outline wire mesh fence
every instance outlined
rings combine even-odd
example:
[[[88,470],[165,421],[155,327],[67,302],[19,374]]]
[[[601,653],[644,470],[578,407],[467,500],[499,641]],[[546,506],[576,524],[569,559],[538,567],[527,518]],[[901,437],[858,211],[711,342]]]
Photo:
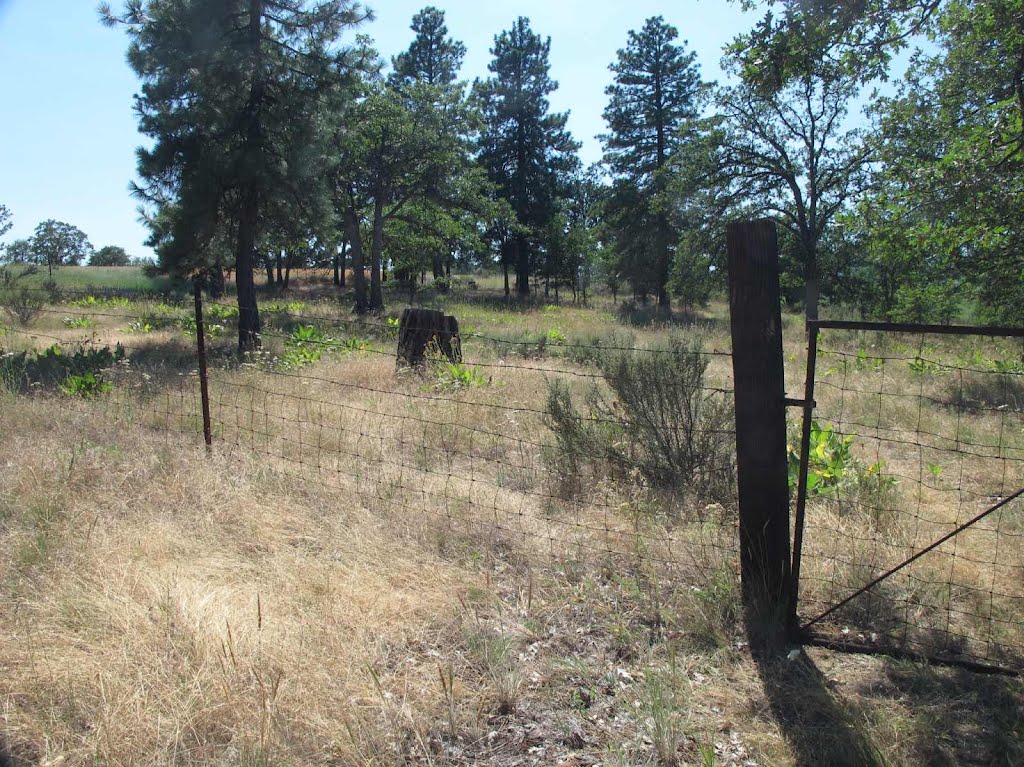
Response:
[[[935,659],[1021,669],[1024,658],[1024,559],[1021,546],[1024,529],[1024,510],[1017,494],[1024,485],[1024,360],[1020,339],[949,334],[949,329],[893,330],[880,325],[847,323],[837,328],[822,322],[814,379],[816,404],[809,448],[808,498],[802,551],[799,608],[805,630],[816,639],[874,650],[903,651]]]
[[[197,343],[200,328],[208,346],[209,425],[214,449],[283,476],[336,487],[342,503],[362,503],[437,540],[439,547],[506,557],[564,558],[570,551],[613,571],[649,568],[651,577],[700,587],[709,574],[737,575],[739,555],[731,351],[722,337],[685,332],[671,341],[615,335],[577,339],[554,333],[513,334],[463,327],[459,363],[433,350],[422,367],[396,366],[397,318],[351,316],[334,302],[263,301],[262,352],[239,357],[236,349],[237,303],[205,300],[200,324],[186,296],[66,291],[42,295],[31,323],[10,322],[1,339],[3,385],[26,396],[56,396],[64,406],[89,407],[119,423],[151,430],[176,447],[202,446],[204,422]],[[813,640],[874,651],[905,651],[942,660],[1024,669],[1024,510],[1013,494],[1024,486],[1024,367],[1020,338],[989,338],[821,325],[814,379],[816,401],[807,455],[807,495],[797,605],[805,635]],[[799,474],[799,430],[790,423],[790,489]],[[960,531],[960,527],[1000,503],[1000,507]],[[790,344],[790,363],[800,362]]]
[[[708,571],[736,573],[737,534],[733,483],[728,352],[704,348],[650,346],[613,337],[587,343],[545,335],[527,339],[471,330],[462,335],[463,361],[453,362],[434,351],[421,368],[396,365],[397,322],[392,319],[351,317],[336,304],[273,300],[263,302],[262,352],[240,358],[235,350],[238,304],[205,300],[202,325],[209,358],[209,413],[213,448],[301,481],[330,484],[346,502],[365,503],[452,546],[510,556],[583,557],[616,571],[656,568],[658,578],[698,581]],[[196,347],[199,327],[185,298],[66,293],[39,308],[39,321],[29,328],[12,327],[5,338],[9,361],[16,349],[43,351],[58,343],[65,361],[105,348],[120,357],[101,372],[110,390],[84,393],[90,405],[118,421],[159,431],[180,444],[202,445],[203,418]],[[74,367],[61,367],[44,382],[31,364],[14,376],[16,388],[61,396],[62,380],[74,376]],[[683,390],[664,375],[683,357],[691,361],[691,376]],[[561,416],[577,430],[568,442],[553,420],[552,392],[560,392]],[[624,395],[608,382],[615,373],[648,388]],[[709,473],[700,452],[711,449],[722,464]]]

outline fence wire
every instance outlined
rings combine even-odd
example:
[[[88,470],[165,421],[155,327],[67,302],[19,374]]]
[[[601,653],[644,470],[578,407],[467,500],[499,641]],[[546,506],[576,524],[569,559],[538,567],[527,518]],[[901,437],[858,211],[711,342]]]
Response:
[[[724,570],[736,577],[738,541],[734,493],[726,493],[712,504],[684,481],[668,490],[645,473],[638,457],[649,445],[613,446],[633,427],[657,431],[671,445],[688,440],[689,423],[672,418],[647,422],[655,413],[622,410],[609,391],[597,354],[656,362],[670,352],[609,339],[592,343],[543,337],[527,340],[470,331],[461,338],[464,361],[457,365],[436,358],[421,370],[396,366],[397,323],[383,318],[352,318],[331,304],[308,306],[297,302],[265,301],[261,307],[263,353],[240,359],[236,353],[238,304],[206,300],[203,321],[209,365],[210,412],[214,450],[259,464],[281,475],[338,488],[341,501],[367,504],[393,523],[414,527],[463,552],[486,552],[510,558],[584,556],[616,571],[656,568],[656,578],[699,586],[704,577]],[[121,292],[107,296],[67,292],[37,308],[38,319],[28,328],[12,327],[3,340],[9,362],[22,350],[42,350],[58,343],[64,358],[105,348],[123,350],[124,359],[102,370],[112,388],[88,400],[107,417],[158,432],[175,445],[202,445],[203,424],[196,353],[196,324],[190,301]],[[578,409],[578,424],[609,441],[609,460],[592,452],[569,457],[552,424],[547,397],[555,381],[564,384]],[[691,405],[731,403],[727,351],[696,351],[708,369]],[[15,385],[26,393],[60,397],[60,381],[33,382],[31,369]],[[704,429],[704,439],[727,445],[734,439],[731,419]],[[599,410],[587,405],[590,391],[600,391],[610,406]]]
[[[809,477],[798,606],[805,630],[816,639],[874,650],[900,651],[934,659],[1024,669],[1024,508],[1017,494],[1024,486],[1024,359],[1020,340],[871,330],[867,323],[860,329],[822,329],[817,352],[814,423],[809,454]]]
[[[207,300],[203,325],[209,356],[210,412],[214,450],[285,476],[338,488],[340,502],[366,504],[391,523],[409,526],[437,539],[439,547],[515,557],[584,555],[614,570],[653,568],[656,578],[695,583],[714,570],[736,575],[739,539],[731,463],[715,464],[714,472],[726,489],[698,483],[699,470],[675,486],[644,458],[688,446],[694,451],[734,450],[733,420],[704,422],[695,444],[692,421],[704,409],[732,403],[731,352],[711,347],[694,352],[704,370],[702,381],[673,417],[628,405],[608,385],[609,355],[665,373],[673,351],[612,337],[586,341],[540,335],[509,337],[469,329],[461,335],[462,364],[436,359],[419,371],[396,367],[397,320],[349,316],[335,305],[276,300],[262,303],[263,353],[240,359],[236,351],[238,306]],[[1013,494],[1024,486],[1024,354],[1019,340],[846,329],[823,329],[814,379],[816,390],[798,608],[806,636],[835,644],[1024,670],[1024,507]],[[151,431],[176,449],[203,445],[203,426],[193,306],[182,298],[117,291],[42,293],[30,324],[10,323],[0,340],[3,384],[28,396],[70,397],[62,390],[80,355],[104,362],[99,389],[82,400],[111,420]],[[560,386],[574,404],[576,434],[603,441],[603,452],[569,441],[553,418],[551,393]],[[799,433],[790,432],[792,482]],[[653,377],[653,401],[669,396]],[[965,523],[1000,503],[1001,507],[958,532]],[[650,434],[649,444],[630,442],[630,434]]]

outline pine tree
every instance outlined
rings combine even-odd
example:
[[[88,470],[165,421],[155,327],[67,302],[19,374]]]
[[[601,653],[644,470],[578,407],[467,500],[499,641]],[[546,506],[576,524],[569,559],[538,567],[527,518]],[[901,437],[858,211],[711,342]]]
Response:
[[[578,165],[577,151],[579,147],[566,129],[567,113],[549,113],[548,95],[558,87],[549,75],[550,38],[545,40],[531,30],[528,18],[519,17],[511,29],[496,36],[489,70],[494,76],[476,84],[475,89],[484,116],[485,128],[481,143],[480,158],[500,197],[508,201],[521,226],[510,230],[506,241],[500,243],[504,268],[513,263],[516,273],[516,292],[522,296],[530,293],[529,281],[537,253],[536,243],[550,223],[557,210],[557,201],[568,176]]]
[[[408,50],[393,58],[393,80],[399,82],[419,82],[437,86],[451,86],[457,79],[466,51],[465,45],[448,36],[444,12],[432,6],[428,6],[415,15],[412,21],[411,28],[416,34]]]
[[[610,66],[615,82],[605,90],[610,100],[603,114],[610,130],[605,136],[605,160],[616,182],[629,187],[613,197],[612,204],[629,205],[615,216],[623,221],[643,221],[643,239],[637,242],[635,231],[619,228],[615,233],[621,247],[627,245],[630,252],[622,254],[631,263],[624,273],[641,296],[652,290],[657,293],[659,306],[668,309],[670,305],[668,288],[678,232],[671,219],[664,193],[667,185],[667,167],[677,146],[677,137],[683,124],[696,116],[703,87],[693,52],[685,52],[685,43],[677,45],[678,31],[660,16],[649,18],[640,32],[630,31],[626,47],[618,51],[616,61]]]
[[[239,349],[245,351],[260,347],[260,324],[254,281],[256,249],[265,215],[281,199],[325,194],[320,172],[323,148],[318,136],[320,106],[327,93],[339,90],[358,63],[350,50],[336,44],[342,31],[368,18],[366,12],[348,0],[127,0],[123,12],[115,16],[108,6],[101,6],[101,16],[109,23],[124,23],[130,36],[129,62],[142,81],[142,92],[136,99],[141,131],[155,140],[152,147],[139,150],[140,195],[153,212],[153,240],[179,261],[205,249],[227,222],[235,237],[234,250],[239,310]],[[177,271],[193,271],[198,265],[186,264]]]

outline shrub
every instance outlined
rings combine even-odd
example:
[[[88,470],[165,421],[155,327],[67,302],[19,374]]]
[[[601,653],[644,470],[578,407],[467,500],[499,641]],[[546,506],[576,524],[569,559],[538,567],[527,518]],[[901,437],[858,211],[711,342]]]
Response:
[[[22,326],[28,326],[42,313],[46,298],[39,291],[24,287],[4,291],[0,296],[0,303],[7,312]]]
[[[112,384],[97,376],[95,372],[90,371],[79,375],[70,375],[59,385],[60,391],[69,396],[77,396],[85,398],[92,398],[112,390]]]
[[[42,351],[11,353],[0,358],[0,379],[6,387],[14,391],[36,384],[47,386],[55,385],[66,393],[79,394],[89,389],[95,393],[109,390],[109,384],[103,381],[102,372],[125,360],[125,349],[119,344],[112,351],[109,346],[101,349],[80,349],[70,355],[64,353],[58,343]],[[90,375],[97,380],[95,384],[87,379]]]
[[[0,268],[0,306],[5,310],[22,326],[27,326],[33,322],[42,311],[46,301],[45,294],[39,290],[18,284],[19,280],[36,272],[35,267],[30,267],[20,272],[16,272],[12,269],[6,268]]]
[[[734,482],[733,404],[724,394],[705,388],[705,377],[708,361],[700,341],[672,337],[666,347],[648,351],[594,350],[593,358],[611,394],[594,384],[584,396],[585,413],[578,408],[567,384],[557,380],[549,384],[547,403],[547,422],[555,436],[558,455],[552,456],[555,468],[576,478],[587,464],[599,473],[608,472],[620,480],[632,480],[637,473],[655,488],[694,492],[707,501],[731,501]]]

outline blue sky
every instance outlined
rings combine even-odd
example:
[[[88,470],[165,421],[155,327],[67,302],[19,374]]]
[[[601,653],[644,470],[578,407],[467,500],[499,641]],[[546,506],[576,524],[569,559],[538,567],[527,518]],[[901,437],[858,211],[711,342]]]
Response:
[[[120,245],[134,255],[152,255],[143,244],[147,230],[137,222],[136,204],[127,191],[135,170],[135,148],[145,139],[137,133],[131,103],[138,83],[125,61],[126,39],[123,33],[99,25],[93,0],[0,0],[0,201],[14,213],[14,227],[4,240],[30,236],[37,223],[52,217],[83,228],[95,246]],[[697,55],[705,79],[722,79],[718,65],[723,45],[754,22],[727,0],[679,0],[669,3],[646,0],[518,0],[512,3],[482,0],[432,0],[446,12],[450,34],[464,42],[468,50],[462,74],[466,80],[485,75],[494,35],[510,26],[517,15],[529,16],[534,30],[552,38],[551,74],[561,85],[550,101],[557,111],[571,110],[569,128],[583,144],[582,157],[588,163],[600,158],[601,148],[595,136],[603,131],[604,88],[611,78],[607,67],[626,40],[627,30],[640,28],[646,18],[660,14],[677,27]],[[359,30],[375,38],[379,50],[388,58],[406,47],[412,36],[409,26],[412,16],[431,0],[382,0],[369,3],[378,19]]]

